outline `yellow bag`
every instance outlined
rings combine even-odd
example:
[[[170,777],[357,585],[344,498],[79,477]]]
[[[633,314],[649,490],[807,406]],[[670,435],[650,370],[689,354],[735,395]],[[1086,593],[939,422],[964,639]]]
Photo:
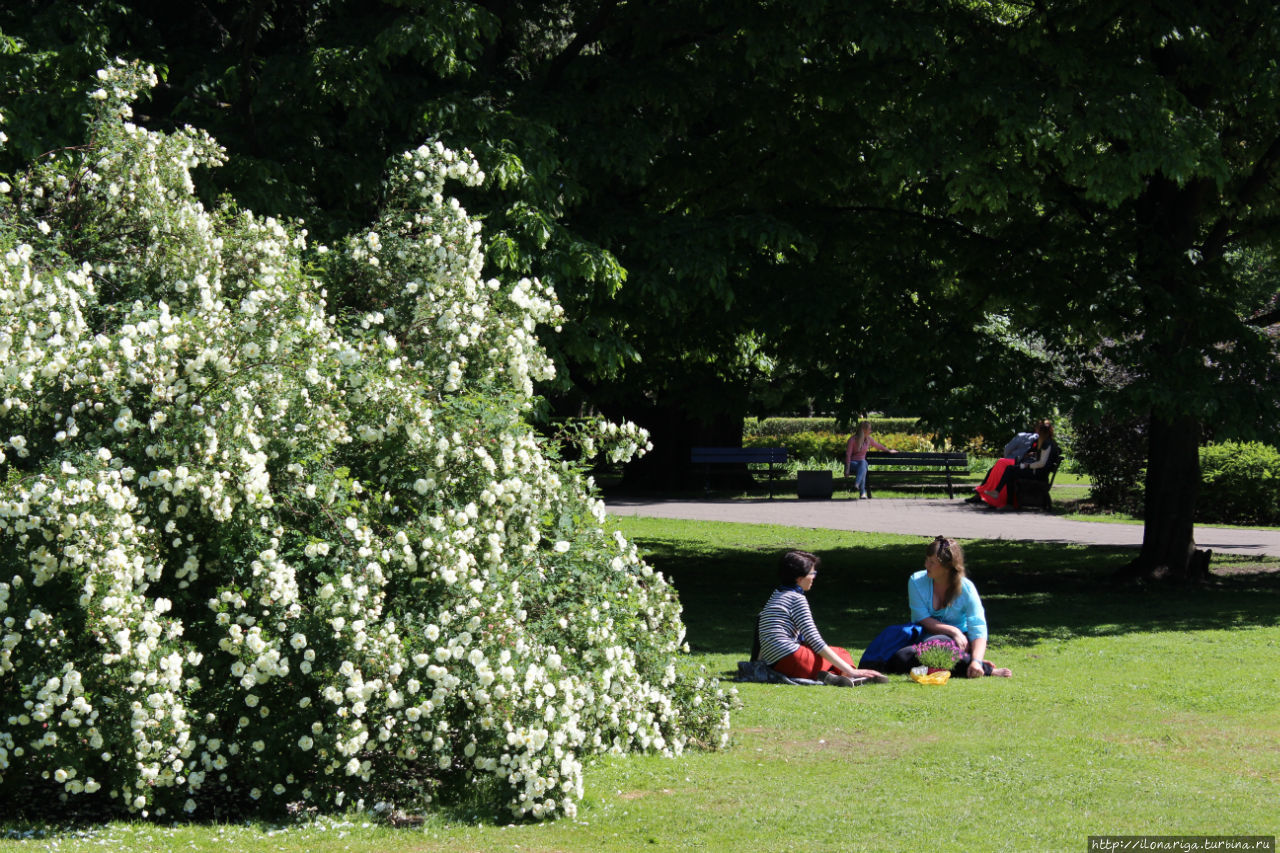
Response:
[[[951,675],[949,671],[944,670],[931,673],[921,673],[911,672],[909,677],[916,683],[930,685],[938,685],[945,684]]]

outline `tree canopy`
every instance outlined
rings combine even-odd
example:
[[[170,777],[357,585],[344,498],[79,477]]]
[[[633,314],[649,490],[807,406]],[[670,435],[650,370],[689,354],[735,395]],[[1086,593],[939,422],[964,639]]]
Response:
[[[509,0],[469,3],[60,3],[9,3],[0,30],[27,46],[5,57],[9,93],[50,104],[38,124],[9,131],[19,151],[40,151],[76,111],[58,96],[78,67],[112,54],[144,57],[166,68],[166,83],[143,109],[158,127],[205,126],[229,147],[230,164],[202,187],[207,200],[224,191],[256,209],[305,218],[315,234],[339,233],[377,207],[379,163],[428,134],[474,151],[490,177],[462,198],[486,222],[488,264],[511,275],[537,274],[557,290],[573,323],[546,341],[559,364],[561,409],[601,408],[651,425],[662,477],[684,468],[683,447],[698,440],[733,441],[740,414],[815,405],[847,415],[883,406],[912,410],[952,437],[1002,432],[1048,411],[1150,420],[1152,495],[1180,495],[1178,506],[1153,505],[1148,518],[1179,519],[1157,537],[1174,550],[1143,561],[1176,567],[1190,548],[1195,472],[1191,449],[1207,425],[1219,436],[1273,435],[1276,286],[1272,263],[1275,214],[1276,12],[1265,3],[1243,2],[1222,10],[1187,1],[1137,8],[1118,2],[975,3],[673,0],[659,4]]]
[[[1276,436],[1274,414],[1280,393],[1276,340],[1265,328],[1276,320],[1277,278],[1269,268],[1277,236],[1280,94],[1275,52],[1280,43],[1280,19],[1271,3],[1239,3],[1224,11],[1189,2],[1150,7],[1116,3],[1055,3],[1027,7],[955,3],[940,11],[937,50],[922,69],[916,96],[898,116],[915,133],[933,136],[932,150],[907,147],[901,176],[942,190],[951,214],[982,238],[981,269],[967,271],[989,309],[1008,317],[1068,362],[1073,416],[1086,419],[1096,412],[1148,420],[1147,535],[1137,568],[1187,574],[1198,476],[1197,447],[1205,428],[1217,435]]]

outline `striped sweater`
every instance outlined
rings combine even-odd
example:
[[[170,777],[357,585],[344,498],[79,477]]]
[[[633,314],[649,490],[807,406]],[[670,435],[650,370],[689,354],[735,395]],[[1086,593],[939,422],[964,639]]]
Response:
[[[777,588],[759,614],[757,627],[760,646],[759,659],[771,665],[793,653],[803,644],[818,653],[827,646],[819,633],[813,620],[807,599],[798,586]]]

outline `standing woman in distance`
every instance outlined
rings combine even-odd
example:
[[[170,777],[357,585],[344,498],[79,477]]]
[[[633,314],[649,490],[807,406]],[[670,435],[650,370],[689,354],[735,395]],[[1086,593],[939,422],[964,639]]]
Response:
[[[869,449],[873,447],[881,451],[896,453],[897,451],[887,448],[876,441],[871,437],[871,428],[868,420],[862,420],[857,425],[846,446],[846,476],[854,476],[856,488],[863,499],[868,497],[866,486],[867,466],[866,455]]]

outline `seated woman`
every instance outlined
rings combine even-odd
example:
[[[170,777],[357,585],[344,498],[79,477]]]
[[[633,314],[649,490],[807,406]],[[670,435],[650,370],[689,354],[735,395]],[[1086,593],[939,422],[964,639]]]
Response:
[[[1054,442],[1054,430],[1051,422],[1045,419],[1037,427],[1037,435],[1034,452],[1029,460],[1018,462],[1011,458],[1002,458],[993,467],[984,481],[977,489],[978,493],[982,500],[996,509],[1009,504],[1011,494],[1010,489],[1017,478],[1047,477],[1050,463],[1057,451]]]
[[[963,553],[958,543],[940,535],[928,546],[923,570],[912,574],[908,583],[910,619],[924,629],[923,642],[933,637],[942,637],[955,643],[965,654],[952,670],[953,676],[975,678],[986,676],[1011,677],[1009,668],[997,668],[984,659],[987,643],[987,627],[984,609],[975,586],[966,576]],[[890,672],[905,673],[918,664],[912,645],[898,650],[891,660]]]
[[[790,677],[818,680],[831,685],[854,686],[870,680],[885,682],[888,678],[874,670],[855,669],[850,653],[844,648],[828,646],[823,640],[813,621],[806,595],[816,578],[819,558],[808,552],[793,550],[783,554],[779,567],[779,583],[758,618],[753,659],[760,660],[779,672]]]
[[[1036,431],[1037,425],[1033,425],[1029,431],[1017,433],[1003,448],[1000,456],[984,476],[982,483],[974,488],[974,494],[966,499],[966,503],[978,504],[984,502],[980,490],[993,489],[1008,465],[1029,461],[1033,457],[1038,437]]]

